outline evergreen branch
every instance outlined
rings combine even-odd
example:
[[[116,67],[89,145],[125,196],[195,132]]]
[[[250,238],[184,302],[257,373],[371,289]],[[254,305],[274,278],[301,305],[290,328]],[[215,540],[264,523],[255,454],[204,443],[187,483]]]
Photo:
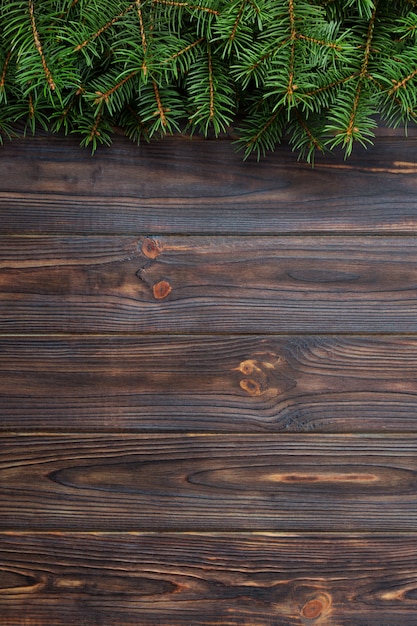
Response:
[[[359,73],[356,73],[332,82],[316,89],[309,91],[304,93],[304,95],[309,97],[313,97],[323,92],[331,90],[359,76]]]
[[[35,107],[34,107],[32,94],[29,94],[28,100],[29,116],[30,120],[33,120],[35,117]]]
[[[137,125],[141,127],[141,129],[144,134],[144,135],[148,135],[148,129],[146,125],[144,123],[141,118],[138,114],[137,111],[134,110],[132,106],[129,105],[126,107],[129,113],[132,117],[137,123]]]
[[[321,40],[311,37],[305,35],[301,33],[297,33],[297,38],[303,40],[319,45],[327,47],[336,50],[341,51],[344,49],[338,43]]]
[[[34,0],[28,0],[29,11],[32,31],[34,43],[37,50],[41,58],[43,68],[46,79],[49,86],[51,90],[55,90],[56,86],[51,72],[46,61],[36,24],[34,4]]]
[[[74,51],[79,51],[85,47],[91,42],[98,38],[103,33],[107,30],[128,13],[136,6],[136,2],[131,3],[126,9],[114,17],[105,24],[97,31],[88,38],[74,48]]]
[[[60,116],[59,119],[60,123],[61,121],[62,123],[69,114],[74,105],[74,101],[71,101],[70,104],[69,103],[67,107],[65,107]]]
[[[406,84],[416,76],[417,76],[417,68],[407,76],[400,81],[397,81],[388,93],[389,95],[393,95],[397,90],[406,86]]]
[[[167,63],[170,61],[174,60],[184,54],[185,54],[203,41],[204,41],[204,37],[202,37],[183,48],[166,59],[165,60],[164,62]]]
[[[206,12],[215,15],[219,15],[219,11],[211,8],[198,5],[192,5],[187,2],[183,2],[175,0],[153,0],[153,4],[159,4],[169,6],[173,6],[181,8],[186,8],[192,10],[196,10]]]
[[[372,43],[376,17],[378,1],[376,0],[369,23],[363,61],[356,90],[354,101],[349,120],[348,126],[346,130],[346,142],[350,141],[354,132],[358,132],[355,126],[356,116],[364,83],[365,80],[368,74],[368,69],[371,52],[371,47]]]
[[[297,32],[295,18],[295,13],[294,0],[288,0],[289,15],[290,21],[290,36],[289,38],[291,42],[290,60],[289,67],[289,80],[287,88],[287,95],[291,101],[294,90],[294,75],[295,53],[297,36]]]
[[[369,75],[368,77],[379,89],[381,94],[384,94],[388,96],[392,102],[396,104],[399,110],[403,110],[403,104],[401,100],[395,95],[395,92],[387,91],[380,81],[376,80],[373,76]],[[409,116],[417,119],[417,114],[411,107],[407,107],[406,111]]]
[[[100,136],[100,132],[98,129],[101,120],[102,114],[101,107],[96,116],[96,117],[95,121],[91,129],[91,131],[89,135],[89,141],[91,142],[95,140],[95,138],[99,137]]]
[[[209,103],[210,101],[209,108],[209,119],[211,120],[214,118],[215,114],[214,93],[215,95],[213,76],[213,70],[212,59],[211,48],[210,44],[207,45],[208,63],[208,70],[209,90],[210,98]]]
[[[255,145],[260,139],[264,135],[277,119],[282,111],[282,107],[278,108],[270,117],[267,121],[260,129],[246,144],[247,148],[251,149],[251,147]]]
[[[345,132],[345,143],[349,143],[351,140],[354,132],[358,132],[357,126],[355,125],[356,121],[356,117],[358,109],[362,91],[363,86],[363,82],[359,81],[356,88],[354,101],[353,102],[353,106],[350,113],[349,122]]]
[[[144,26],[144,22],[142,10],[142,4],[141,0],[136,0],[136,8],[138,16],[140,26],[141,40],[142,47],[144,54],[144,58],[142,66],[142,70],[145,77],[147,73],[147,68],[146,61],[145,57],[147,49],[147,42],[145,30]]]
[[[311,146],[315,146],[313,148],[321,152],[324,150],[318,139],[315,137],[305,121],[297,109],[295,109],[295,113],[297,120],[306,134],[309,140]]]
[[[5,59],[0,79],[0,90],[3,90],[5,86],[6,77],[8,68],[12,53],[12,50],[9,50]]]
[[[233,25],[229,40],[232,41],[235,39],[238,28],[243,16],[245,5],[247,4],[247,0],[242,0],[236,19]]]
[[[136,0],[136,3],[135,1],[138,16],[140,25],[140,29],[142,46],[144,52],[146,52],[147,48],[147,43],[145,31],[144,27],[144,23],[142,11],[142,4],[141,0]]]
[[[111,88],[105,92],[97,91],[96,92],[97,97],[94,101],[95,104],[99,104],[101,102],[107,102],[110,96],[114,93],[130,80],[136,75],[138,74],[139,70],[134,70],[117,83]]]
[[[259,68],[261,68],[264,63],[279,51],[279,49],[287,44],[289,40],[289,37],[280,42],[257,58],[256,61],[246,66],[244,71],[239,74],[246,77],[243,84],[244,88],[246,86],[250,77],[254,76]]]
[[[155,80],[153,82],[153,88],[157,105],[159,115],[161,123],[163,127],[167,127],[167,121],[164,107],[163,107],[160,95],[159,88]]]
[[[375,25],[376,16],[378,3],[378,0],[376,0],[369,23],[368,27],[367,36],[364,54],[364,58],[360,74],[360,79],[363,80],[366,76],[368,72],[368,68],[372,49],[372,44]]]

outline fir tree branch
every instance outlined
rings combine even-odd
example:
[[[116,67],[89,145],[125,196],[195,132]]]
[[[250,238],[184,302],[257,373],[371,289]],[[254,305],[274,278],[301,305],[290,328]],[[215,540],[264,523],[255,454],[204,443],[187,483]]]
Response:
[[[28,0],[29,11],[32,31],[34,43],[37,50],[41,58],[43,68],[46,79],[50,89],[55,91],[56,86],[51,72],[46,61],[36,24],[34,4],[34,0]]]
[[[342,51],[343,48],[339,44],[335,42],[331,42],[323,40],[316,39],[312,37],[307,36],[301,33],[297,33],[297,38],[303,40],[333,49],[338,51]]]
[[[9,50],[5,59],[0,79],[0,90],[4,89],[5,85],[7,72],[12,53],[12,50]]]
[[[131,3],[126,9],[114,17],[105,24],[97,31],[88,38],[74,48],[74,51],[79,51],[85,47],[91,42],[99,37],[103,33],[116,23],[120,19],[132,10],[135,6],[136,2]]]
[[[135,76],[138,74],[139,70],[134,70],[117,83],[111,88],[105,92],[96,91],[96,95],[98,96],[94,101],[95,104],[99,104],[101,102],[107,102],[110,96],[114,93]]]
[[[263,135],[267,132],[269,128],[275,121],[279,116],[282,111],[282,107],[278,108],[270,117],[267,121],[260,129],[246,144],[249,149],[257,143]]]
[[[138,126],[140,126],[141,130],[145,136],[148,136],[148,128],[144,123],[141,118],[138,114],[137,111],[134,110],[132,106],[128,105],[126,108],[129,112],[133,119],[137,122]]]
[[[211,8],[198,5],[192,5],[187,2],[185,2],[174,0],[153,0],[153,4],[159,4],[169,6],[173,6],[181,8],[187,8],[191,10],[196,10],[206,12],[215,15],[219,15],[219,11]]]
[[[241,22],[244,11],[244,9],[247,3],[247,0],[242,0],[236,19],[233,25],[231,33],[228,40],[232,41],[235,39],[237,31],[239,27],[240,22]]]
[[[29,116],[30,120],[33,120],[35,117],[35,110],[33,102],[32,94],[29,94],[28,100]]]
[[[167,121],[164,107],[163,107],[161,99],[158,85],[154,79],[153,84],[153,88],[157,105],[158,112],[162,126],[167,128]]]
[[[88,138],[88,143],[94,142],[93,143],[94,146],[95,142],[96,138],[100,137],[100,132],[98,129],[100,123],[102,118],[102,108],[103,102],[101,102],[98,109],[93,126],[91,128]]]
[[[316,137],[315,137],[305,121],[297,109],[295,109],[295,114],[298,121],[301,126],[306,134],[309,140],[311,145],[317,150],[321,152],[323,151],[323,149],[320,143]]]
[[[400,99],[396,96],[394,92],[389,91],[387,92],[385,88],[376,78],[370,75],[368,77],[379,89],[382,94],[386,94],[399,108],[399,110],[403,109],[403,104]],[[417,118],[417,114],[411,107],[407,107],[407,111],[408,115],[413,118]]]
[[[338,86],[348,82],[353,79],[359,76],[359,73],[355,73],[348,76],[313,90],[304,93],[304,95],[309,97],[313,97],[320,93],[331,90]]]
[[[350,115],[348,126],[345,133],[346,139],[346,143],[350,141],[354,133],[357,132],[355,124],[356,120],[356,116],[365,80],[368,75],[368,69],[370,57],[377,10],[378,0],[376,0],[369,23],[363,61],[356,90],[352,109]]]
[[[144,25],[143,13],[142,12],[142,4],[141,0],[136,0],[136,3],[135,1],[138,16],[140,25],[141,40],[143,51],[146,52],[147,48],[147,43]]]
[[[214,95],[215,93],[213,77],[213,68],[212,59],[211,48],[210,44],[207,45],[208,65],[208,73],[210,101],[209,110],[209,119],[212,120],[215,116],[215,110]]]
[[[164,62],[167,63],[170,61],[174,60],[182,55],[187,53],[190,50],[204,41],[204,37],[202,37],[183,48],[166,59],[165,60]]]
[[[145,77],[147,73],[146,57],[147,47],[148,47],[145,30],[144,26],[144,22],[142,8],[142,4],[141,0],[136,0],[136,8],[140,26],[141,41],[142,47],[144,54],[144,58],[142,66],[142,70]]]
[[[289,38],[282,40],[277,46],[275,46],[270,50],[265,53],[254,63],[249,66],[247,72],[249,74],[254,73],[262,64],[265,61],[276,53],[283,46],[289,42]]]
[[[406,86],[406,84],[416,76],[417,76],[417,68],[407,76],[401,80],[396,82],[389,92],[388,93],[389,95],[393,95],[397,90]]]
[[[289,69],[289,80],[287,88],[287,95],[291,101],[294,91],[294,79],[295,51],[296,47],[297,33],[295,17],[295,13],[294,0],[289,0],[288,4],[290,23],[290,35],[291,47]]]

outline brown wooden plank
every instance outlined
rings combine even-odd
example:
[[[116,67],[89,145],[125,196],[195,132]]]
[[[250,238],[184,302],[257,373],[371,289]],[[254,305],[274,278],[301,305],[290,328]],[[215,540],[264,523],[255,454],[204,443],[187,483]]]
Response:
[[[417,237],[175,237],[138,239],[121,237],[27,238],[5,237],[0,240],[0,331],[21,333],[38,332],[249,332],[253,333],[378,332],[415,332],[417,328]]]
[[[299,162],[285,145],[258,164],[254,159],[242,163],[242,156],[235,153],[230,141],[209,141],[177,137],[137,148],[123,137],[116,137],[112,148],[100,149],[93,158],[88,151],[79,147],[77,139],[39,136],[3,145],[0,150],[0,233],[87,233],[129,234],[133,232],[178,233],[277,233],[306,231],[315,232],[414,232],[417,227],[417,206],[415,201],[417,148],[415,138],[379,138],[375,146],[367,151],[357,147],[352,158],[345,162],[342,156],[318,158],[315,168]]]
[[[36,530],[202,530],[349,531],[415,532],[417,528],[417,436],[313,435],[154,435],[138,436],[102,435],[46,435],[2,435],[0,442],[2,453],[0,472],[0,529],[5,530],[31,529]]]
[[[11,534],[0,536],[0,625],[5,626],[34,626],[79,624],[90,626],[99,624],[115,626],[168,624],[172,626],[201,625],[312,626],[414,626],[417,609],[417,541],[415,536],[364,537],[248,535],[174,534]]]
[[[221,431],[226,432],[265,431],[307,431],[324,432],[409,431],[417,429],[417,338],[402,336],[162,336],[84,336],[0,337],[0,430],[11,430],[112,431],[120,429],[135,431]]]

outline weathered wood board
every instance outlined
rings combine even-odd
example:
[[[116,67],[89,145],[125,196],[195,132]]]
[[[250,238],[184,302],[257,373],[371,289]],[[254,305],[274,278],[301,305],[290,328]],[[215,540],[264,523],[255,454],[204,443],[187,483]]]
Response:
[[[259,163],[253,160],[242,162],[242,154],[236,154],[230,141],[208,141],[178,137],[138,147],[119,137],[110,149],[100,149],[94,157],[79,147],[77,139],[38,135],[30,140],[6,144],[1,148],[0,207],[2,218],[0,234],[82,233],[87,234],[180,233],[232,235],[278,234],[300,232],[337,232],[343,235],[349,232],[395,232],[415,233],[417,226],[417,210],[415,199],[417,188],[417,137],[396,136],[379,137],[376,147],[365,151],[358,147],[348,162],[340,156],[317,158],[314,169],[299,161],[288,148],[283,146]]]
[[[144,336],[84,335],[60,336],[0,336],[0,430],[40,430],[74,432],[160,431],[229,432],[410,432],[415,428],[417,411],[417,340],[414,336],[324,335],[309,336],[245,335],[148,335]]]
[[[56,626],[75,624],[171,625],[196,624],[203,626],[215,624],[240,625],[310,626],[314,624],[357,626],[415,625],[415,602],[417,583],[417,548],[413,537],[392,535],[377,537],[348,535],[344,536],[259,533],[226,535],[210,534],[72,533],[12,533],[0,536],[0,553],[4,569],[0,582],[2,620],[4,624],[52,623]]]
[[[354,531],[373,532],[417,531],[417,436],[398,437],[390,436],[274,435],[187,435],[152,435],[140,436],[118,435],[36,436],[26,435],[3,437],[3,462],[0,468],[0,530],[26,529],[105,530],[222,531],[266,530],[281,531]]]
[[[0,312],[0,331],[16,333],[41,332],[71,333],[120,332],[219,332],[225,333],[294,332],[415,332],[417,328],[417,237],[309,237],[220,238],[188,237],[164,239],[84,238],[3,238],[0,242],[0,294],[2,305]]]

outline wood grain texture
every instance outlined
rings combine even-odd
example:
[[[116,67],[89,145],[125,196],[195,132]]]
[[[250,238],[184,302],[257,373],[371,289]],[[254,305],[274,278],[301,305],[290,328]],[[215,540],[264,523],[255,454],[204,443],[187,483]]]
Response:
[[[374,532],[417,531],[417,436],[293,435],[161,435],[133,436],[115,435],[60,436],[40,435],[1,436],[3,454],[0,469],[0,529],[5,530],[29,529],[38,530],[161,530],[242,531],[246,530],[305,531],[353,531]]]
[[[416,332],[417,326],[417,237],[176,237],[157,238],[91,237],[34,237],[26,238],[6,237],[1,239],[0,268],[0,331],[21,333],[36,332],[193,332],[263,333],[368,332]]]
[[[417,537],[304,536],[246,535],[221,536],[210,534],[51,534],[0,534],[0,626],[34,626],[80,624],[84,626],[113,625],[192,625],[312,626],[414,626],[417,609]]]
[[[0,337],[0,430],[132,431],[257,432],[261,431],[384,432],[415,431],[417,427],[417,338],[403,336],[196,336],[82,336]]]
[[[0,234],[54,233],[115,234],[130,234],[134,232],[248,234],[296,232],[415,232],[417,227],[416,180],[417,142],[415,136],[408,139],[395,137],[379,138],[375,147],[365,151],[358,147],[349,161],[345,162],[342,156],[317,160],[315,168],[299,162],[287,147],[283,146],[260,163],[253,160],[244,163],[229,141],[208,141],[177,137],[137,148],[123,137],[116,137],[112,147],[99,149],[94,157],[79,147],[77,139],[39,136],[1,146],[0,154]]]

